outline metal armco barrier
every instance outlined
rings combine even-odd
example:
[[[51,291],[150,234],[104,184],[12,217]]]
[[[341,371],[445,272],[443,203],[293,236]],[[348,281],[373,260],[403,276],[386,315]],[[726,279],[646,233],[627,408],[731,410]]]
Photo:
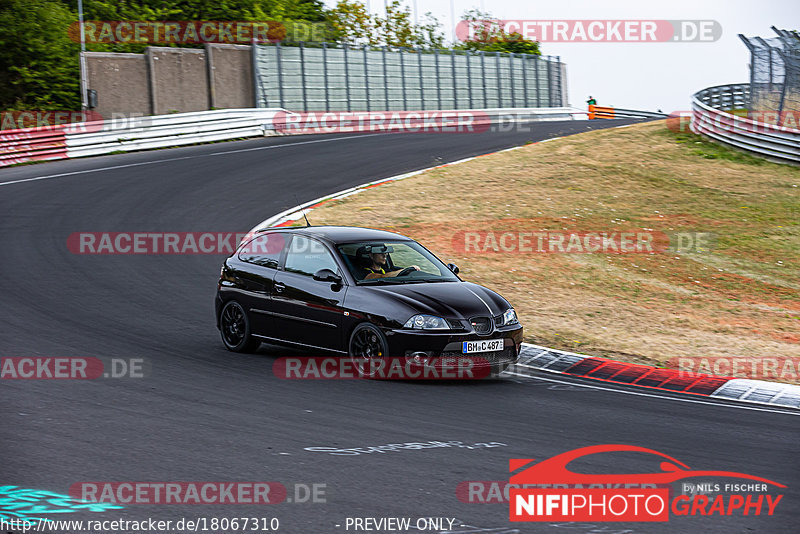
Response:
[[[669,116],[663,113],[626,109],[622,108],[604,107],[593,105],[589,105],[589,109],[588,117],[590,120],[597,119],[631,118],[650,118],[655,119],[666,118]]]
[[[349,112],[328,114],[339,118],[325,120],[318,133],[309,128],[297,129],[276,127],[273,121],[279,114],[284,118],[294,114],[278,108],[254,108],[208,111],[72,124],[30,129],[0,131],[0,167],[39,160],[60,159],[169,147],[224,140],[271,135],[321,133],[347,127],[352,131],[397,131],[403,127],[391,127],[389,119],[393,112]],[[476,124],[494,124],[501,128],[508,127],[512,124],[552,120],[572,120],[574,112],[571,108],[526,108],[475,110],[459,110],[463,114],[472,111],[480,119]],[[428,112],[446,114],[454,111]],[[381,121],[387,125],[374,128]],[[366,125],[370,129],[358,129]]]
[[[746,83],[711,87],[693,94],[691,130],[695,133],[704,135],[717,141],[782,163],[800,163],[800,130],[756,121],[730,113],[726,110],[746,108],[749,95],[749,87]]]
[[[67,158],[65,126],[53,126],[40,129],[21,129],[0,131],[0,167],[27,162],[60,159]]]
[[[614,108],[610,107],[602,107],[594,105],[589,105],[589,112],[588,117],[590,120],[601,119],[614,119]]]
[[[268,135],[272,133],[272,119],[280,109],[236,109],[118,119],[114,120],[70,124],[48,127],[0,131],[0,167],[33,161],[70,158],[185,145],[198,143]]]
[[[120,151],[130,151],[177,146],[206,142],[261,136],[265,135],[265,125],[270,126],[273,115],[282,110],[274,109],[234,109],[132,118],[127,120],[110,121],[97,128],[88,128],[86,132],[67,135],[68,158],[97,155]]]

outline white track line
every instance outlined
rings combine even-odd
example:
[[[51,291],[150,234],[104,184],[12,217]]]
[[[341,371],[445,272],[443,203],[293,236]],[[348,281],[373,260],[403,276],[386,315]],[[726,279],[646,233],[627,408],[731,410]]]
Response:
[[[364,134],[341,137],[298,142],[288,143],[243,149],[231,150],[229,151],[215,152],[208,155],[228,154],[241,152],[279,148],[287,146],[292,146],[308,144],[319,143],[358,138],[370,137],[380,135],[385,135],[392,132],[381,132],[383,133]]]
[[[62,177],[117,169],[162,163],[167,162],[228,154],[247,151],[273,149],[316,143],[328,142],[380,135],[386,135],[383,133],[374,134],[358,135],[324,139],[287,143],[245,149],[225,151],[189,156],[177,157],[127,164],[75,171],[22,179],[4,182],[0,182],[0,186],[43,180]]]
[[[4,182],[0,182],[0,186],[10,185],[12,184],[36,181],[81,174],[132,167],[147,165],[165,162],[194,158],[199,156],[187,156],[183,157],[169,158],[161,160],[150,161],[128,164],[98,168],[54,174],[11,181]]]

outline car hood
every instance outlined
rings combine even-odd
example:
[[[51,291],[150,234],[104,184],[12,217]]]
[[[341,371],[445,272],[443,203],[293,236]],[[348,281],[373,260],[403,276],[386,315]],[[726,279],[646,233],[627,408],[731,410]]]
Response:
[[[391,285],[368,287],[373,294],[382,296],[403,304],[413,313],[425,313],[446,317],[467,319],[477,316],[495,316],[501,314],[510,307],[507,301],[496,293],[482,286],[467,282],[439,282],[435,283],[414,283],[398,285]]]

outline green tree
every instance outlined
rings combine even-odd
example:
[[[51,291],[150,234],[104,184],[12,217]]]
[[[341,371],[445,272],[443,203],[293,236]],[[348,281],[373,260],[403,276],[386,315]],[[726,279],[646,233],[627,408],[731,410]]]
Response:
[[[374,19],[367,11],[366,6],[361,2],[357,0],[339,0],[335,8],[330,11],[328,15],[330,21],[338,33],[338,38],[341,42],[349,44],[367,44],[374,45],[378,44]]]
[[[321,0],[84,0],[84,12],[87,20],[225,20],[262,20],[270,18],[278,20],[293,20],[324,21],[326,12]],[[68,6],[72,11],[77,12],[77,0],[60,0],[63,4]]]
[[[417,35],[416,39],[418,45],[433,48],[444,48],[444,35],[442,31],[442,26],[438,19],[430,12],[426,12],[423,18],[423,22],[416,27]]]
[[[54,0],[1,0],[0,5],[0,26],[3,30],[0,34],[0,108],[5,110],[20,109],[32,109],[51,110],[80,108],[78,44],[68,38],[66,29],[76,18],[64,3]]]
[[[378,32],[381,43],[393,47],[412,47],[418,44],[417,40],[418,34],[411,19],[411,13],[409,8],[402,6],[399,0],[394,0],[386,5],[386,17],[376,19],[376,28]]]
[[[338,39],[343,42],[353,44],[383,45],[393,47],[412,47],[441,48],[445,45],[440,22],[430,13],[425,14],[424,23],[417,25],[413,23],[410,8],[398,0],[393,0],[387,4],[385,16],[369,14],[364,3],[360,0],[339,0],[335,8],[328,13],[329,19],[338,32]]]
[[[455,48],[477,51],[519,53],[541,55],[539,42],[526,39],[519,33],[506,33],[500,25],[498,20],[492,17],[490,13],[481,11],[476,8],[463,13],[462,20],[468,22],[473,32],[473,37],[459,44]]]
[[[84,20],[119,21],[140,21],[232,20],[330,23],[333,28],[324,38],[356,44],[388,45],[394,47],[444,47],[440,23],[428,12],[424,24],[413,25],[409,9],[398,0],[391,1],[385,17],[371,16],[361,0],[340,0],[334,9],[327,10],[321,0],[84,0]],[[78,19],[77,0],[0,0],[0,26],[5,30],[0,37],[0,109],[79,109],[79,46],[76,35],[69,36]],[[87,43],[87,51],[142,52],[148,45],[139,43]],[[169,46],[202,46],[173,44]]]
[[[327,21],[327,13],[321,1],[316,0],[130,0],[84,0],[85,20],[190,21],[263,21],[274,20],[286,23],[303,22],[310,23]],[[146,48],[147,44],[112,43],[114,44],[87,45],[90,51],[141,52]],[[160,46],[180,46],[201,47],[202,45],[157,44]],[[77,5],[77,0],[70,0],[71,4]]]
[[[78,21],[77,0],[0,0],[0,25],[3,29],[0,39],[0,109],[34,109],[51,110],[80,108],[79,42],[69,34],[70,26]],[[176,21],[189,20],[239,20],[248,21],[265,20],[323,22],[327,20],[327,13],[321,0],[84,0],[84,20]],[[113,43],[109,44],[87,44],[88,51],[143,52],[147,44]]]

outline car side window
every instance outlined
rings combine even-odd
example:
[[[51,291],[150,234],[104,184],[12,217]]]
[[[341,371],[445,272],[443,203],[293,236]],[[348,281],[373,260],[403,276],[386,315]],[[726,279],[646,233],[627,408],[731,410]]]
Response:
[[[323,244],[315,240],[307,238],[303,236],[294,236],[291,243],[286,257],[284,270],[291,272],[311,276],[321,269],[329,269],[335,273],[339,270],[338,266],[332,255]]]
[[[421,254],[407,245],[408,244],[398,243],[393,245],[394,251],[391,256],[394,265],[405,267],[411,265],[417,265],[422,272],[436,276],[441,276],[440,270],[432,262],[420,255]]]
[[[239,259],[245,262],[272,268],[277,268],[286,240],[283,234],[277,233],[269,233],[260,235],[256,237],[240,248],[238,255]]]

